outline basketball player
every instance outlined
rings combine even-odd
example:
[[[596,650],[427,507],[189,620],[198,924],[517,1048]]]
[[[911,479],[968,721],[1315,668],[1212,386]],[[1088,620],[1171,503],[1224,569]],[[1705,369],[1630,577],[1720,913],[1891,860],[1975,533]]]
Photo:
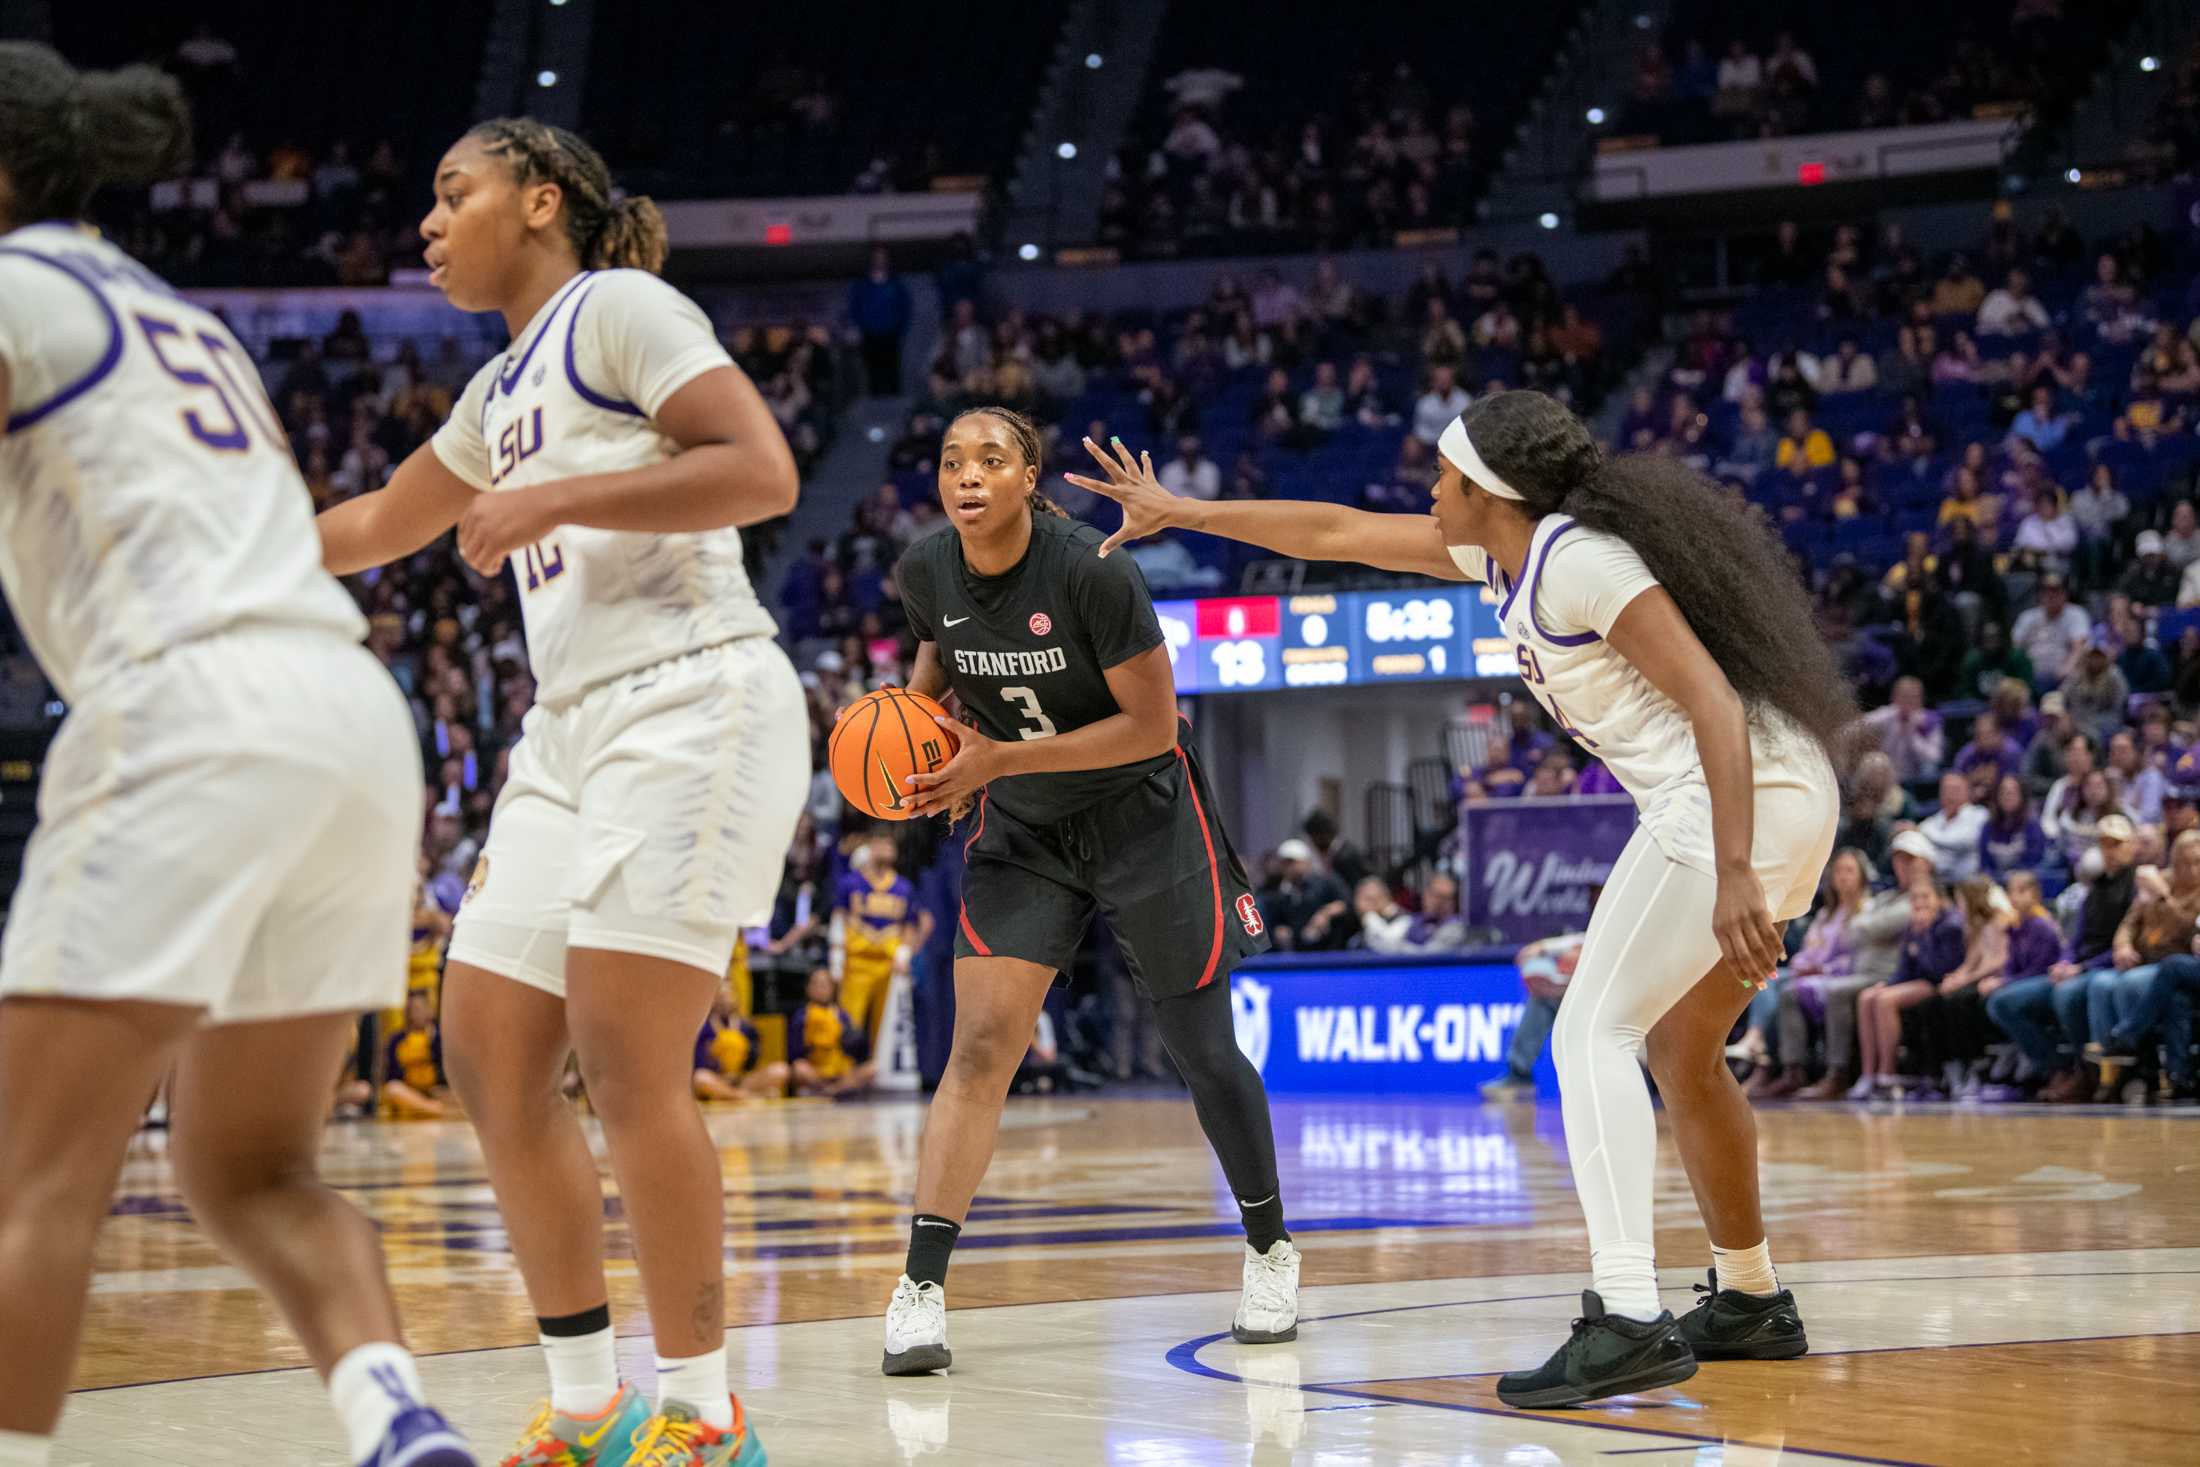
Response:
[[[1129,558],[1099,559],[1099,536],[1036,494],[1042,447],[1030,420],[1003,408],[966,411],[948,426],[938,465],[938,490],[952,530],[918,541],[895,571],[918,648],[911,690],[938,698],[951,690],[973,721],[956,756],[936,774],[915,776],[918,813],[960,812],[974,801],[955,954],[956,1032],[922,1140],[908,1263],[889,1304],[883,1369],[888,1375],[922,1374],[949,1365],[943,1286],[951,1250],[993,1152],[1006,1093],[1028,1050],[1048,987],[1072,963],[1096,907],[1111,924],[1129,970],[1155,1002],[1159,1032],[1191,1090],[1199,1120],[1238,1201],[1247,1236],[1234,1338],[1245,1344],[1295,1339],[1300,1258],[1284,1226],[1267,1099],[1257,1072],[1235,1045],[1227,978],[1238,959],[1267,947],[1251,892],[1190,751],[1181,746],[1171,664],[1145,583]]]
[[[1499,618],[1527,686],[1567,734],[1601,759],[1639,804],[1641,821],[1601,892],[1553,1036],[1572,1168],[1590,1233],[1594,1282],[1570,1339],[1540,1369],[1503,1376],[1498,1395],[1512,1406],[1558,1406],[1675,1383],[1694,1374],[1698,1358],[1788,1358],[1807,1348],[1799,1312],[1774,1275],[1760,1214],[1754,1118],[1722,1058],[1731,1026],[1780,961],[1779,924],[1806,912],[1832,846],[1839,805],[1831,759],[1854,710],[1783,547],[1756,514],[1674,460],[1646,454],[1607,461],[1585,428],[1555,399],[1529,390],[1486,396],[1443,431],[1432,517],[1377,514],[1312,503],[1205,503],[1169,496],[1142,458],[1088,444],[1106,475],[1072,481],[1123,504],[1124,523],[1103,549],[1172,526],[1238,539],[1289,555],[1489,583],[1503,598]],[[1646,1049],[1713,1246],[1714,1288],[1679,1322],[1658,1304],[1652,1252],[1655,1121],[1636,1058]]]
[[[868,1038],[874,1053],[882,1046],[878,1026],[884,1012],[888,986],[896,972],[907,972],[910,954],[922,944],[913,883],[897,872],[895,842],[883,834],[869,841],[865,865],[843,877],[835,906],[842,952],[840,1002]]]
[[[722,1190],[718,1160],[692,1092],[692,1049],[743,927],[766,914],[809,779],[804,694],[744,573],[739,527],[786,513],[798,489],[792,456],[767,406],[722,348],[702,311],[655,275],[666,254],[663,218],[646,199],[616,199],[603,160],[577,137],[526,118],[480,124],[443,156],[422,233],[432,280],[462,310],[502,312],[513,342],[472,380],[444,427],[380,489],[320,516],[327,565],[345,574],[410,554],[457,524],[461,554],[485,575],[514,568],[537,690],[449,949],[444,987],[445,1053],[456,1092],[476,1128],[538,1321],[553,1392],[510,1462],[590,1466],[646,1460],[656,1467],[761,1463],[764,1453],[729,1392],[723,1321]],[[569,1052],[575,1052],[621,1188],[656,1339],[659,1393],[654,1408],[617,1379],[603,1265],[601,1185],[581,1128],[559,1088]]]
[[[0,1458],[5,1467],[43,1467],[76,1356],[95,1239],[144,1100],[174,1064],[171,1137],[178,1182],[199,1225],[279,1306],[329,1389],[353,1459],[369,1466],[463,1467],[475,1458],[423,1399],[413,1359],[403,1346],[374,1227],[316,1174],[330,1082],[355,1036],[355,1015],[401,1001],[423,778],[409,714],[388,675],[361,646],[366,623],[318,562],[308,492],[249,358],[224,325],[77,222],[99,184],[163,178],[190,160],[188,113],[178,84],[151,68],[78,73],[47,47],[9,42],[0,52],[0,583],[29,644],[70,710],[48,753],[34,831],[0,954]]]

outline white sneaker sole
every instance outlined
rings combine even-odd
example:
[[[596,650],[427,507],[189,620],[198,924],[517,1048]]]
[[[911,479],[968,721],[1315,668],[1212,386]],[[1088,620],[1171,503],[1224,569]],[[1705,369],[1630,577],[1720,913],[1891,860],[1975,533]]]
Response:
[[[1297,1334],[1296,1320],[1282,1331],[1266,1331],[1256,1330],[1233,1322],[1231,1333],[1234,1342],[1248,1345],[1281,1343],[1295,1341]]]

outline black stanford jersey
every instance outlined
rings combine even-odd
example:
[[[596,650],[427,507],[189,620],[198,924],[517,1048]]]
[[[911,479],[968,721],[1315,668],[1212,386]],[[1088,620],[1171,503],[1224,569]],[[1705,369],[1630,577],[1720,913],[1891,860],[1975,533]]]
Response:
[[[1104,675],[1107,670],[1162,644],[1164,637],[1142,575],[1128,554],[1098,557],[1103,535],[1078,521],[1036,513],[1030,546],[1020,564],[1000,576],[980,576],[965,563],[959,536],[946,526],[913,545],[899,561],[896,576],[910,628],[920,641],[935,642],[951,688],[981,732],[999,741],[1039,739],[1074,730],[1120,712]],[[1126,765],[1079,772],[1026,774],[993,781],[991,800],[1026,822],[1054,821],[1128,788],[1175,758],[1168,754]]]

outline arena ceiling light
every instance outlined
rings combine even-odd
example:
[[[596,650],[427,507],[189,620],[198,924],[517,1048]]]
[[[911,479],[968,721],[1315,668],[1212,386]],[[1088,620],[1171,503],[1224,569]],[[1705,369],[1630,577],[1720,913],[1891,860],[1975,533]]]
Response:
[[[539,87],[546,88],[554,87],[558,81],[558,74],[555,70],[546,69],[539,71],[536,80]]]
[[[1103,66],[1103,56],[1097,52],[1091,52],[1085,57],[1084,64],[1088,69],[1097,70]]]
[[[1074,142],[1065,140],[1058,144],[1056,151],[1058,157],[1063,160],[1072,160],[1077,157],[1078,150]]]
[[[1546,211],[1539,216],[1538,221],[1541,227],[1547,230],[1556,230],[1559,226],[1561,221],[1558,213]]]
[[[1019,258],[1027,262],[1036,261],[1040,256],[1040,248],[1036,243],[1026,242],[1019,247],[1018,252]]]
[[[2161,65],[2160,57],[2150,54],[2140,57],[2139,68],[2142,72],[2151,73],[2158,71]]]
[[[1606,120],[1607,115],[1604,108],[1592,106],[1588,109],[1585,115],[1588,123],[1592,126],[1601,126]]]

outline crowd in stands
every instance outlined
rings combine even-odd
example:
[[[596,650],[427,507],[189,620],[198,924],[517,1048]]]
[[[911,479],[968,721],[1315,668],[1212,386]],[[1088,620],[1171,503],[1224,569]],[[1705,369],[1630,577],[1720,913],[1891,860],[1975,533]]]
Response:
[[[1627,101],[1613,131],[1678,144],[1915,125],[2018,112],[2065,99],[2088,68],[2074,58],[2092,58],[2129,12],[2123,4],[2067,5],[2061,0],[1974,0],[1929,7],[1869,0],[1847,7],[1837,24],[1802,33],[1791,16],[1768,25],[1761,7],[1740,7],[1717,0],[1683,0],[1663,33],[1645,42],[1636,55]]]
[[[1167,122],[1111,160],[1101,219],[1101,240],[1140,258],[1307,248],[1330,250],[1388,243],[1399,234],[1459,227],[1471,221],[1476,188],[1476,118],[1455,78],[1446,90],[1444,67],[1425,75],[1408,61],[1384,71],[1362,71],[1342,79],[1321,110],[1306,108],[1286,120],[1239,97],[1247,78],[1219,67],[1192,67],[1166,79]]]

